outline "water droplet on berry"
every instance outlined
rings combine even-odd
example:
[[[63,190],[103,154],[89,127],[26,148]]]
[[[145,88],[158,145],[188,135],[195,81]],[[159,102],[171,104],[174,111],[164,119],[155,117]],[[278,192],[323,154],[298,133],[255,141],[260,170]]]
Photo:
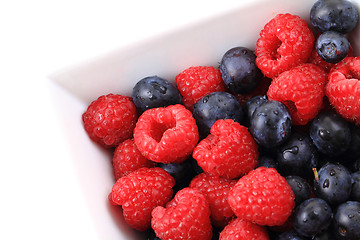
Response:
[[[348,216],[350,219],[354,217],[354,215],[353,214],[349,214]]]
[[[323,184],[323,188],[328,188],[330,184],[329,179],[325,179],[324,183]]]
[[[303,222],[307,222],[308,220],[309,219],[305,218],[304,217]]]
[[[331,169],[329,174],[331,175],[329,176],[334,176],[336,173],[337,172],[333,169]]]
[[[276,115],[280,114],[279,113],[279,111],[276,110],[272,112],[275,114]]]
[[[283,156],[286,160],[286,155],[290,153],[291,154],[298,154],[299,150],[300,149],[296,146],[294,146],[292,147],[287,149],[283,151]]]
[[[318,131],[318,133],[319,137],[323,139],[324,140],[330,140],[331,137],[329,131],[321,129]]]

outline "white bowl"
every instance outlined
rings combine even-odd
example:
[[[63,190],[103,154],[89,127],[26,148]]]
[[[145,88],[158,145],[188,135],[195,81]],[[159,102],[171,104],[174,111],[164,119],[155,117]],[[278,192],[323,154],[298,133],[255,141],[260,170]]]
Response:
[[[90,141],[82,126],[81,116],[91,101],[104,94],[116,93],[130,96],[134,84],[145,76],[157,75],[174,82],[175,76],[183,70],[191,66],[202,65],[211,65],[217,67],[223,54],[229,49],[236,46],[242,46],[254,49],[260,31],[269,20],[279,13],[287,13],[296,14],[308,21],[311,7],[315,0],[255,0],[250,4],[243,4],[229,12],[194,24],[186,28],[179,29],[168,34],[122,49],[115,50],[111,53],[88,62],[50,75],[52,94],[56,104],[56,108],[67,140],[72,162],[77,174],[76,182],[81,186],[83,198],[81,199],[86,207],[93,223],[94,231],[99,239],[136,239],[136,237],[125,223],[118,208],[109,205],[107,198],[114,183],[111,165],[111,154],[97,145]],[[360,54],[360,43],[352,41],[355,54]],[[359,29],[352,34],[351,39],[359,39]],[[359,7],[359,1],[352,1]]]

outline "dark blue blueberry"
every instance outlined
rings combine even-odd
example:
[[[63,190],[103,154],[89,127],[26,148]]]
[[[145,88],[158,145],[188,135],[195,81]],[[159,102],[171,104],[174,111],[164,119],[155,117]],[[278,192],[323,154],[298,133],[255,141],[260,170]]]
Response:
[[[137,82],[133,89],[132,94],[132,99],[139,112],[141,113],[148,109],[160,107],[165,107],[171,105],[178,104],[182,104],[182,97],[178,89],[167,80],[156,76],[152,76],[141,79],[139,82]]]
[[[312,7],[310,13],[310,20],[313,26],[317,29],[322,32],[329,31],[334,31],[345,34],[349,32],[355,28],[358,22],[359,15],[358,11],[354,5],[350,1],[340,0],[318,0]]]
[[[336,240],[335,236],[334,236],[330,225],[328,228],[328,229],[315,235],[312,239],[313,240]]]
[[[341,157],[345,161],[349,163],[352,163],[357,160],[360,159],[360,127],[353,124],[350,124],[351,139],[349,148],[347,150]]]
[[[261,95],[263,96],[256,96],[250,99],[245,103],[243,107],[244,115],[244,123],[245,121],[248,125],[250,122],[250,120],[252,115],[257,107],[261,105],[264,102],[268,100],[268,99],[266,95]]]
[[[256,88],[259,84],[263,76],[261,72],[258,68],[255,63],[256,56],[254,52],[244,47],[236,47],[227,51],[222,58],[220,65],[220,69],[224,83],[227,85],[228,89],[234,93],[244,94],[250,92]]]
[[[354,201],[348,201],[338,206],[334,212],[333,229],[338,240],[356,240],[360,239],[360,202]]]
[[[273,157],[265,155],[261,155],[258,160],[258,167],[262,166],[264,167],[271,168],[275,168],[278,172],[279,170],[279,168],[278,163]]]
[[[269,100],[264,102],[259,106],[255,110],[250,120],[250,125],[249,130],[252,135],[257,143],[261,146],[268,148],[270,148],[278,146],[285,142],[289,137],[291,133],[291,129],[292,119],[289,112],[287,108],[283,103],[273,100]]]
[[[175,193],[183,188],[188,187],[192,179],[196,174],[193,168],[192,161],[190,157],[189,159],[188,159],[181,163],[167,163],[169,164],[162,163],[158,163],[157,166],[163,169],[169,173],[175,180],[175,185],[173,188]]]
[[[306,180],[298,176],[294,175],[293,176],[289,176],[285,177],[286,180],[289,185],[294,193],[295,197],[295,202],[296,206],[297,206],[304,201],[310,198],[311,190],[310,186],[306,181]]]
[[[345,152],[349,147],[351,139],[351,135],[349,125],[344,119],[337,114],[333,112],[322,112],[313,120],[310,126],[310,136],[318,150],[322,153],[331,156],[337,156]]]
[[[327,62],[332,63],[337,63],[344,59],[348,54],[350,45],[348,40],[345,35],[332,31],[329,31],[322,33],[318,38],[316,42],[316,48],[317,52],[322,59]]]
[[[214,92],[205,96],[193,105],[193,115],[197,123],[199,129],[199,133],[202,137],[206,137],[210,133],[210,129],[215,122],[220,119],[231,119],[235,121],[241,123],[243,116],[243,111],[241,106],[239,102],[236,97],[229,93],[225,92]]]
[[[327,229],[331,222],[332,216],[332,211],[331,207],[327,203],[327,202],[320,198],[311,198],[306,200],[296,207],[293,218],[293,226],[296,232],[300,235],[306,237],[311,237]]]
[[[352,182],[352,186],[350,198],[352,200],[359,201],[360,203],[360,171],[358,171],[351,174]]]
[[[335,206],[348,200],[350,196],[351,192],[352,181],[350,172],[342,165],[338,163],[333,163],[329,162],[319,169],[318,174],[318,181],[316,178],[314,181],[314,191],[316,196],[323,199],[327,201],[330,205]]]
[[[308,239],[301,236],[297,233],[294,231],[286,231],[281,233],[277,236],[276,240],[305,240]]]
[[[278,151],[277,158],[282,175],[298,175],[303,177],[308,178],[313,176],[313,171],[312,169],[317,167],[318,157],[317,150],[310,138],[306,133],[294,132],[284,144],[280,146]]]

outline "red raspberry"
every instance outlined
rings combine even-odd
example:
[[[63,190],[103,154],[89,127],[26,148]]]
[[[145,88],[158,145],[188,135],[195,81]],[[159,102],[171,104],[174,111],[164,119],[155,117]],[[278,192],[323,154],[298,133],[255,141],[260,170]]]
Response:
[[[294,125],[304,125],[314,118],[316,117],[322,106],[325,93],[325,86],[327,79],[327,74],[323,69],[313,64],[306,63],[291,69],[282,73],[272,81],[267,94],[269,99],[279,101],[285,104],[290,111]]]
[[[135,106],[130,97],[119,95],[109,94],[101,96],[90,104],[85,112],[82,116],[84,127],[87,133],[92,140],[107,148],[115,147],[125,140],[132,137],[133,130],[137,120],[137,111]]]
[[[212,175],[230,179],[236,178],[245,174],[257,166],[258,152],[257,145],[246,127],[242,126],[238,123],[230,119],[225,120],[221,119],[215,122],[210,131],[210,134],[195,147],[193,154],[193,158],[197,160],[198,165],[206,172]]]
[[[294,194],[284,177],[283,177],[273,168],[260,167],[251,171],[246,175],[239,179],[235,186],[229,191],[228,201],[236,216],[240,218],[248,220],[260,225],[266,225],[270,226],[279,225],[283,225],[291,214],[295,205]]]
[[[219,240],[269,240],[268,232],[267,232],[266,228],[255,224],[249,221],[243,219],[237,218],[232,221],[221,231]]]
[[[190,184],[190,188],[195,188],[199,190],[203,193],[207,200],[209,204],[211,212],[211,218],[213,225],[223,228],[232,218],[234,214],[227,201],[228,194],[231,188],[235,185],[236,181],[234,180],[229,180],[222,178],[210,175],[206,173],[201,173],[192,180]]]
[[[296,15],[286,14],[278,14],[266,24],[264,28],[260,33],[260,37],[257,42],[255,52],[257,56],[256,61],[257,66],[267,77],[272,78],[278,75],[282,72],[290,69],[307,61],[312,51],[315,37],[309,28],[306,22]]]
[[[326,86],[326,94],[331,104],[342,117],[357,124],[360,124],[360,57],[347,57],[341,62],[335,65],[335,66],[330,72],[328,78],[329,80]]]
[[[151,219],[151,212],[155,207],[164,205],[171,199],[173,192],[172,188],[176,181],[164,170],[160,168],[141,168],[117,180],[112,189],[112,191],[109,196],[109,201],[114,205],[120,205],[122,206],[124,218],[128,225],[140,231],[144,231],[150,227]]]
[[[224,91],[226,90],[225,84],[222,79],[222,76],[220,70],[210,66],[199,66],[195,67],[191,67],[185,70],[176,76],[176,80],[177,86],[180,92],[183,97],[183,103],[188,109],[192,111],[193,104],[200,100],[203,97],[213,92]]]
[[[144,112],[139,118],[134,131],[134,137],[135,143],[142,154],[150,160],[157,162],[167,163],[174,162],[178,163],[183,161],[191,154],[199,139],[199,134],[195,119],[193,117],[191,112],[181,105],[177,104],[178,105],[171,105],[165,108],[163,107],[150,109]]]
[[[182,239],[193,240],[210,240],[212,236],[212,228],[210,218],[210,210],[209,205],[204,195],[199,190],[190,188],[184,188],[177,193],[172,201],[167,204],[166,208],[162,207],[156,207],[152,212],[152,216],[151,225],[157,236],[163,240],[178,240]]]
[[[128,139],[123,142],[119,144],[119,146],[115,149],[112,161],[115,178],[116,180],[140,168],[145,167],[151,168],[155,166],[154,162],[147,160],[140,152],[135,144],[133,139]]]

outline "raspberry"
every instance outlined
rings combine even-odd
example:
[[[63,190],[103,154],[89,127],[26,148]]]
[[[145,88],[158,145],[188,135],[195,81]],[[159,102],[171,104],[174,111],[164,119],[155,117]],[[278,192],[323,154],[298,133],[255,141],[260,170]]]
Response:
[[[171,105],[165,108],[163,107],[150,109],[144,112],[139,118],[134,131],[134,140],[140,152],[147,158],[152,161],[166,163],[174,162],[178,163],[183,161],[191,154],[199,139],[199,134],[195,119],[193,117],[191,112],[181,105],[177,104],[178,105]]]
[[[209,205],[204,195],[199,190],[190,188],[184,188],[177,193],[172,201],[167,204],[166,208],[158,206],[152,212],[152,216],[151,225],[157,236],[163,240],[178,240],[182,239],[195,240],[210,240],[212,236],[212,228],[210,220],[210,210]]]
[[[247,128],[230,119],[225,120],[221,119],[215,122],[210,131],[211,133],[196,146],[193,153],[193,158],[197,160],[198,165],[206,172],[213,175],[229,179],[233,179],[243,175],[250,171],[257,165],[258,153],[257,145],[247,129]]]
[[[213,225],[221,228],[225,227],[234,215],[234,214],[227,201],[228,194],[230,189],[235,185],[236,181],[234,180],[229,180],[222,178],[210,175],[206,173],[201,173],[192,180],[190,184],[190,188],[195,188],[199,190],[203,193],[207,200],[209,204],[211,212],[211,218]]]
[[[183,102],[184,106],[190,110],[192,110],[192,106],[203,97],[213,92],[225,91],[226,87],[224,81],[223,83],[222,76],[220,70],[210,66],[199,66],[195,67],[191,67],[185,70],[176,76],[176,80],[177,86],[180,92],[183,97]]]
[[[266,228],[255,224],[249,221],[243,219],[237,218],[232,221],[221,231],[219,240],[268,240],[270,239],[267,231]]]
[[[135,144],[133,139],[128,139],[123,142],[119,144],[119,146],[115,149],[112,161],[115,179],[117,180],[121,177],[125,176],[134,171],[140,168],[145,167],[152,168],[155,164],[151,161],[147,160],[139,151]]]
[[[342,117],[357,124],[360,124],[360,79],[360,57],[347,57],[341,62],[335,65],[335,66],[330,72],[328,76],[328,82],[326,86],[326,94],[331,104]]]
[[[327,74],[323,69],[313,64],[307,63],[291,69],[282,73],[272,81],[267,94],[269,99],[279,101],[286,105],[290,112],[294,125],[304,125],[314,118],[319,112],[322,106],[325,94],[325,90],[324,90],[327,79]]]
[[[279,225],[283,225],[291,214],[295,205],[294,194],[290,187],[287,183],[285,178],[280,175],[274,168],[260,167],[251,171],[246,175],[239,179],[235,186],[229,191],[228,201],[236,216],[243,219],[248,220],[260,225],[266,225],[270,226]]]
[[[264,28],[260,33],[260,37],[256,44],[255,54],[257,55],[256,63],[258,67],[267,77],[272,78],[278,75],[282,72],[290,69],[307,61],[312,51],[315,37],[309,28],[306,22],[296,15],[286,14],[278,14],[266,24]]]
[[[164,170],[160,168],[141,168],[117,180],[112,189],[112,191],[109,196],[109,201],[114,205],[120,205],[122,206],[124,218],[128,225],[140,231],[144,231],[150,227],[151,219],[151,212],[155,207],[164,205],[171,199],[173,192],[172,188],[175,183],[174,179]]]
[[[136,124],[137,116],[136,108],[130,97],[119,95],[109,94],[101,96],[90,104],[85,112],[82,116],[82,118],[85,130],[92,140],[107,148],[115,147],[125,140],[132,137],[133,130]]]

